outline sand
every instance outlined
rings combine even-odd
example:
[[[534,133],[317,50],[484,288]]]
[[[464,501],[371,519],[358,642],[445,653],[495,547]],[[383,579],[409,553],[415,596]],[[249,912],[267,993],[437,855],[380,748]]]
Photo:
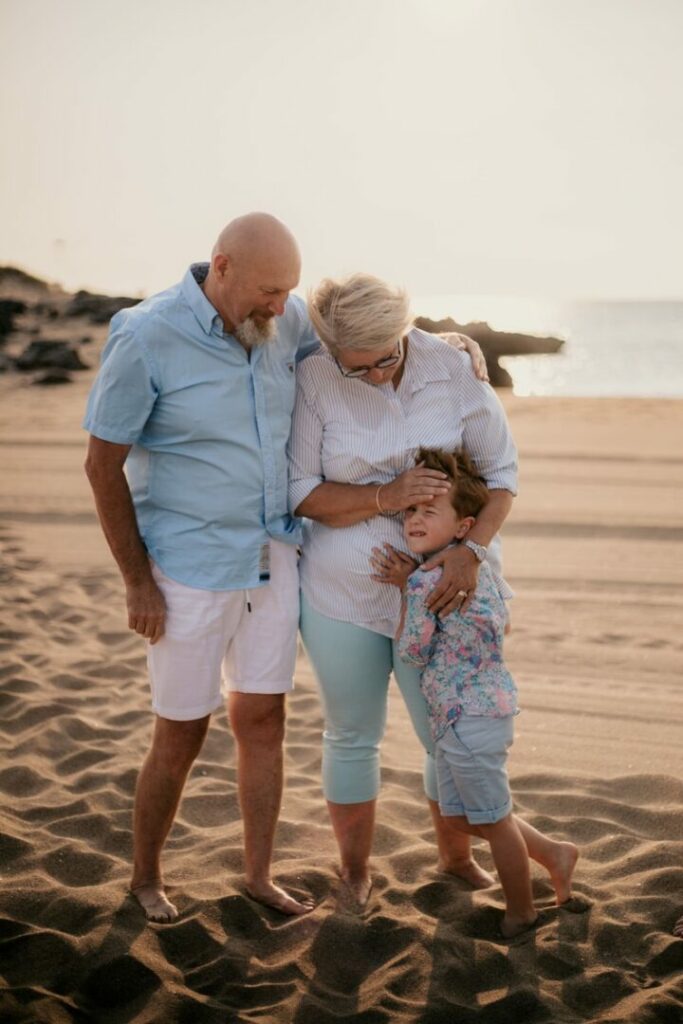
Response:
[[[241,882],[241,830],[237,807],[233,744],[224,714],[218,714],[192,774],[165,855],[166,878],[181,915],[172,926],[147,926],[127,892],[133,788],[150,730],[143,643],[125,627],[121,586],[96,524],[82,468],[84,442],[78,425],[90,375],[49,391],[0,380],[2,604],[1,628],[0,907],[0,1019],[4,1022],[286,1022],[324,1024],[330,1021],[513,1024],[589,1021],[679,1022],[683,1020],[683,942],[670,936],[674,920],[683,910],[683,688],[681,684],[683,548],[683,403],[627,400],[505,400],[522,455],[521,491],[505,534],[506,573],[517,592],[507,658],[520,686],[522,707],[510,767],[517,808],[532,824],[582,847],[575,884],[584,912],[555,909],[549,884],[534,870],[534,890],[543,915],[537,931],[508,945],[498,937],[501,888],[478,892],[436,871],[434,839],[421,793],[420,754],[398,696],[392,698],[374,860],[376,881],[365,915],[350,914],[337,899],[335,851],[320,791],[320,709],[311,673],[302,656],[289,709],[286,757],[287,781],[276,852],[276,878],[296,891],[313,893],[318,908],[305,919],[286,919],[246,899]],[[491,869],[490,855],[480,846],[479,861]]]

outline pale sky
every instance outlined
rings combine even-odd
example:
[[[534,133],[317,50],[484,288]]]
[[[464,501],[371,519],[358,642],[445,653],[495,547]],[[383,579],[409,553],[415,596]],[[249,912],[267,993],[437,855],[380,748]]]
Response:
[[[13,263],[71,287],[148,294],[179,280],[190,261],[207,258],[218,230],[232,217],[253,208],[272,211],[295,231],[304,255],[303,287],[326,275],[364,269],[406,286],[415,295],[470,293],[595,297],[683,297],[683,59],[683,1],[672,0],[118,0],[0,0],[0,263]]]

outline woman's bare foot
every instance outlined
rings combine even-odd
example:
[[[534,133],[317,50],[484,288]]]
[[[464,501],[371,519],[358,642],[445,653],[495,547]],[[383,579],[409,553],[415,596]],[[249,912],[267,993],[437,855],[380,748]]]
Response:
[[[465,861],[451,861],[447,863],[442,860],[438,863],[438,870],[445,873],[458,877],[465,881],[475,889],[484,889],[492,886],[495,882],[495,878],[488,872],[483,869],[475,860],[471,858]]]
[[[539,919],[537,915],[522,918],[514,917],[506,913],[503,918],[500,928],[504,938],[511,939],[533,928],[537,923]]]
[[[148,920],[157,923],[168,923],[178,918],[178,909],[166,897],[162,880],[158,880],[131,887],[130,893],[137,901],[144,911]]]
[[[344,884],[347,895],[351,897],[352,903],[356,904],[358,908],[363,908],[367,903],[372,887],[372,877],[367,869],[356,872],[343,868],[338,870],[339,877]]]
[[[579,850],[572,842],[556,842],[552,858],[546,865],[556,894],[556,901],[558,905],[565,903],[571,899],[571,884],[575,866],[579,856]]]
[[[253,900],[278,911],[288,916],[301,916],[314,910],[315,904],[312,898],[306,898],[299,901],[290,895],[280,887],[269,881],[259,884],[253,883],[246,886],[247,893]]]

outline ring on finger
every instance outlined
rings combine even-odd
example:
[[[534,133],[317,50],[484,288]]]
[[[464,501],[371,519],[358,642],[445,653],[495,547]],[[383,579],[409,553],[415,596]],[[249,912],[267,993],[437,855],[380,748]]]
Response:
[[[468,592],[463,590],[459,590],[456,595],[457,597],[466,598],[468,597]]]

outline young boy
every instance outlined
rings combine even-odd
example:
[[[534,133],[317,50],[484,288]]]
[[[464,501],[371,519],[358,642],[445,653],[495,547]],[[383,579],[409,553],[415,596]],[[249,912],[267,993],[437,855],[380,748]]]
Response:
[[[505,606],[493,573],[486,560],[481,564],[476,592],[465,614],[455,611],[441,619],[428,610],[427,600],[442,570],[405,572],[405,560],[398,556],[393,560],[395,575],[383,578],[403,588],[403,612],[397,635],[402,659],[422,667],[421,689],[427,703],[435,749],[440,810],[457,829],[488,840],[507,903],[500,931],[509,939],[536,923],[529,873],[530,856],[549,872],[559,905],[571,898],[571,879],[579,851],[572,843],[550,840],[512,813],[512,802],[506,768],[507,751],[513,740],[513,719],[517,713],[516,686],[503,661],[502,650],[506,619]],[[488,499],[488,489],[465,453],[421,449],[416,462],[446,474],[452,482],[451,492],[405,511],[404,534],[411,553],[427,557],[464,538]]]

